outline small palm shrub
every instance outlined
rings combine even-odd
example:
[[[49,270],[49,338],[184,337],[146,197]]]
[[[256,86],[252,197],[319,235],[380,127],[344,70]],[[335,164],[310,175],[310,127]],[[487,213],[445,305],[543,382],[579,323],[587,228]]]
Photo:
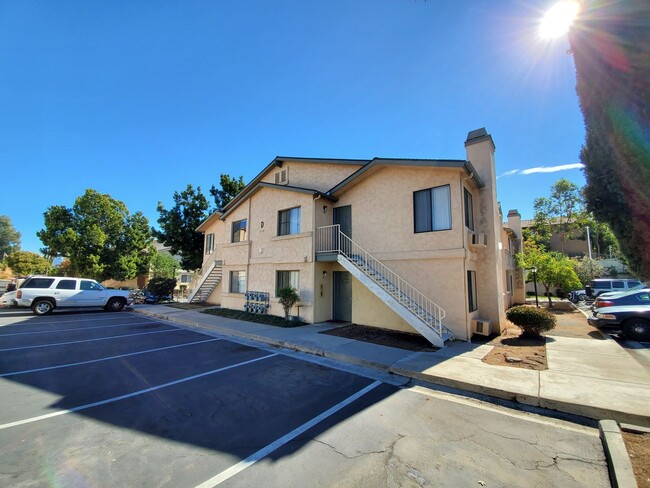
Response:
[[[547,332],[553,329],[556,324],[556,317],[545,309],[525,306],[515,306],[506,311],[506,318],[513,323],[518,326],[523,330],[522,337],[540,337],[543,332]]]
[[[301,300],[295,288],[291,287],[284,287],[277,290],[277,295],[279,299],[279,302],[283,307],[285,315],[285,319],[288,319],[291,308]]]

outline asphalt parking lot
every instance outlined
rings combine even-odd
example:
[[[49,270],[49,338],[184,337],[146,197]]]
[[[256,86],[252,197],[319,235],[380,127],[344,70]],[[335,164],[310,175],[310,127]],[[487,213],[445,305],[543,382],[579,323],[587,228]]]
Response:
[[[128,312],[61,313],[44,316],[0,314],[0,486],[168,486],[173,487],[258,486],[609,486],[606,464],[596,429],[500,407],[420,387],[400,387],[390,378],[379,378],[290,352],[267,349],[185,329]]]

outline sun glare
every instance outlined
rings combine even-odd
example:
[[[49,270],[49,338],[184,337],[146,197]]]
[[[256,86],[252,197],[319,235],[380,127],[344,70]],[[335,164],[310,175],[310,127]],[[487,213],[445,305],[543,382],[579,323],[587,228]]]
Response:
[[[573,0],[561,0],[552,6],[545,15],[542,20],[540,26],[540,36],[547,39],[556,38],[567,33],[579,10],[579,5],[577,1]]]

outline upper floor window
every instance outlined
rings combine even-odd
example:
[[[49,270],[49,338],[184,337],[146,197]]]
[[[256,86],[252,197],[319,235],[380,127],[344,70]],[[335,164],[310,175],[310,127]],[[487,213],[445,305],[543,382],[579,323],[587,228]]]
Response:
[[[414,225],[416,233],[451,229],[451,216],[450,185],[445,185],[424,190],[414,192]]]
[[[232,237],[231,242],[241,242],[246,240],[247,219],[241,219],[243,220],[236,221],[232,223]]]
[[[212,254],[214,251],[214,235],[215,234],[211,233],[206,235],[205,240],[205,254]]]
[[[473,206],[473,198],[471,193],[464,187],[464,199],[465,221],[465,226],[473,231],[474,229]]]
[[[300,233],[300,207],[296,207],[289,209],[280,211],[278,215],[278,236],[294,234]]]

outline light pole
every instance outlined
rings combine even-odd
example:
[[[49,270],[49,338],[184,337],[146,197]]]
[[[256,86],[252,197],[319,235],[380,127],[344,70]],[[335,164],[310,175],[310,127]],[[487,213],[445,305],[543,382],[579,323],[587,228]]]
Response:
[[[539,308],[539,304],[537,290],[537,268],[532,266],[531,271],[533,273],[534,287],[536,306],[538,308]]]

